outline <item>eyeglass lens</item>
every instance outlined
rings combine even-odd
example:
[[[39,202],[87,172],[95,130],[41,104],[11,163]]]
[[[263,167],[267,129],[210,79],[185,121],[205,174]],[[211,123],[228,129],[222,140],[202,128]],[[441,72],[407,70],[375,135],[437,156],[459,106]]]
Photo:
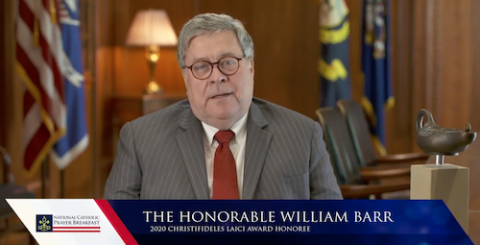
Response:
[[[199,61],[193,64],[191,69],[194,76],[198,79],[205,79],[209,77],[210,76],[213,69],[213,64],[207,61]],[[218,67],[221,72],[226,75],[231,75],[235,73],[239,68],[239,62],[236,58],[232,57],[225,57],[218,61],[217,64]]]

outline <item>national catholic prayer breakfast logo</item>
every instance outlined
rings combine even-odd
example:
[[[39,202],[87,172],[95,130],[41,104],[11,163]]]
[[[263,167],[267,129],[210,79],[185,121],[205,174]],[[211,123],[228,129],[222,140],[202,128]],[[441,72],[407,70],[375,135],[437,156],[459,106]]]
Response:
[[[39,232],[52,232],[52,226],[51,228],[52,220],[52,215],[36,215],[37,219],[37,227],[36,231]]]
[[[80,232],[85,233],[100,232],[100,215],[62,215],[44,214],[36,215],[36,232],[44,233],[45,232],[53,232],[76,233]]]

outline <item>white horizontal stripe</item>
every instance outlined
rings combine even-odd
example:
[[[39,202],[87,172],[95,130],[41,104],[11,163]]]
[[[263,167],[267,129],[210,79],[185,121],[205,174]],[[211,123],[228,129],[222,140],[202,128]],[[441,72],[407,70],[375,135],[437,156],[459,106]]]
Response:
[[[73,230],[77,229],[79,230],[84,229],[88,230],[89,229],[91,230],[100,229],[100,226],[71,226],[73,227],[65,226],[53,226],[53,229],[75,229]]]
[[[23,151],[25,151],[28,145],[35,134],[40,127],[42,122],[41,123],[41,119],[38,104],[35,103],[31,108],[24,119],[23,126],[22,141],[23,147]]]
[[[51,101],[51,111],[54,123],[61,128],[65,127],[66,123],[66,109],[60,97],[58,92],[55,88],[54,84],[54,80],[53,74],[51,68],[44,60],[40,48],[35,48],[33,45],[33,36],[25,22],[22,20],[17,21],[17,40],[19,44],[23,49],[27,55],[30,60],[34,65],[37,69],[40,75],[40,81],[43,88],[47,95]]]
[[[97,233],[101,231],[100,229],[94,230],[82,230],[84,229],[76,230],[72,230],[52,229],[53,232],[57,232],[62,231],[60,232],[67,233],[71,232],[73,233],[86,232],[84,233],[93,232],[97,232]]]
[[[72,230],[87,231],[91,231],[100,230],[100,228],[61,228],[53,227],[52,230],[67,230],[65,231]]]
[[[56,227],[51,228],[54,230],[100,230],[100,228],[90,227],[92,228],[75,227],[71,228],[67,227],[60,227],[62,228]]]
[[[68,15],[67,18],[63,18],[59,21],[61,21],[61,23],[75,26],[80,26],[80,21],[78,20],[71,19]]]
[[[75,233],[82,233],[95,232],[97,233],[102,231],[100,229],[96,230],[64,230],[52,229],[53,232],[70,233],[68,232]]]
[[[86,149],[88,145],[89,139],[88,135],[85,135],[79,143],[70,149],[70,151],[66,153],[63,157],[58,156],[55,151],[51,151],[50,155],[52,159],[59,169],[63,169],[67,167],[69,163],[75,159]]]
[[[101,230],[66,230],[68,231],[62,230],[52,230],[52,233],[55,234],[87,234],[91,233],[96,234],[101,233]],[[77,244],[85,244],[83,243],[74,243]],[[48,245],[50,245],[49,243]]]

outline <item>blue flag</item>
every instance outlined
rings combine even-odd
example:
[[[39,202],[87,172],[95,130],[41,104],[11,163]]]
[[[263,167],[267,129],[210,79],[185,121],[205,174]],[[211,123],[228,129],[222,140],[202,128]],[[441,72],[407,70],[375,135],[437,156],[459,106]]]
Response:
[[[79,7],[78,0],[62,0],[58,2],[58,12],[59,20],[61,25],[62,39],[64,54],[61,60],[63,68],[62,70],[64,81],[65,97],[65,101],[67,109],[66,128],[66,135],[56,143],[51,154],[52,159],[60,169],[63,169],[81,153],[85,150],[88,145],[88,135],[86,123],[85,108],[85,97],[82,61],[82,47],[80,35]]]
[[[362,99],[362,105],[369,119],[371,132],[374,144],[382,155],[386,155],[385,144],[386,133],[385,112],[394,106],[394,101],[392,83],[390,35],[388,9],[389,11],[389,0],[365,0],[363,8],[362,43],[362,69],[364,76],[364,96]]]
[[[320,0],[320,28],[319,37],[321,45],[321,52],[318,69],[320,76],[321,89],[320,104],[321,107],[334,107],[337,101],[341,99],[350,99],[351,95],[349,67],[349,33],[350,28],[348,18],[349,10],[344,0]]]

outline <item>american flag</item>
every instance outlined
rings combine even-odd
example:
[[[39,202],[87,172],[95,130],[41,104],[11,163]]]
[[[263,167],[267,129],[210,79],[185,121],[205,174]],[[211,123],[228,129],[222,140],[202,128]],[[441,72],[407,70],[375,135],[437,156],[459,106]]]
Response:
[[[66,18],[60,7],[63,1],[78,3],[74,0],[18,0],[18,13],[16,21],[16,72],[25,85],[23,113],[24,121],[22,138],[24,154],[24,168],[31,174],[49,154],[58,156],[55,161],[60,168],[64,168],[72,160],[71,156],[67,161],[60,162],[62,158],[57,150],[52,151],[52,147],[58,148],[59,142],[69,136],[71,130],[79,125],[84,128],[83,137],[88,142],[85,123],[83,77],[81,67],[81,57],[76,61],[71,60],[65,49],[71,49],[72,44],[66,43],[69,39],[62,33],[64,23],[60,21]],[[73,95],[69,88],[73,84],[81,94]],[[71,100],[78,100],[73,104],[81,104],[80,109],[70,108]],[[71,114],[79,114],[84,118],[68,118],[67,111]],[[74,145],[70,144],[62,148],[62,153],[68,152]],[[77,52],[81,52],[81,46],[73,47]],[[81,151],[87,146],[84,139]]]

